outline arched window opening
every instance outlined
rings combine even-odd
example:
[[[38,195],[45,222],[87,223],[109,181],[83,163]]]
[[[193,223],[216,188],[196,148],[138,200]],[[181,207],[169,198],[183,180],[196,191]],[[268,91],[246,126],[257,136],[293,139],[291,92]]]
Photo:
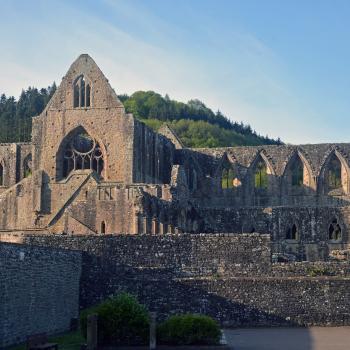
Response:
[[[74,92],[74,108],[81,107],[90,107],[91,105],[91,86],[85,79],[83,75],[81,75],[75,81],[73,90]]]
[[[296,187],[300,187],[303,186],[304,178],[304,166],[300,159],[293,164],[292,171],[292,177],[291,182],[292,186]]]
[[[262,160],[261,160],[257,163],[254,178],[254,182],[255,188],[263,189],[267,189],[268,187],[268,180],[267,167],[264,161]]]
[[[188,174],[188,186],[190,190],[196,190],[197,186],[197,175],[195,170],[190,168],[188,170],[187,176]]]
[[[221,181],[222,187],[223,189],[232,188],[234,187],[234,180],[235,178],[233,169],[231,167],[227,167],[223,169],[222,174]]]
[[[32,172],[32,155],[30,154],[24,159],[23,166],[23,177],[26,178],[30,176],[31,176]]]
[[[326,179],[328,184],[328,188],[329,190],[333,190],[338,189],[342,187],[341,170],[341,164],[338,158],[334,155],[329,163],[328,168],[326,174]]]
[[[293,224],[292,227],[288,227],[287,231],[286,232],[286,239],[289,240],[298,240],[298,232],[296,224]]]
[[[106,232],[106,225],[104,221],[102,221],[101,224],[101,234],[105,234]]]
[[[340,225],[339,224],[337,219],[335,217],[330,224],[328,230],[328,232],[329,240],[336,241],[340,241],[342,238],[342,230]]]
[[[67,145],[64,152],[63,177],[67,177],[71,171],[76,170],[94,170],[101,176],[104,164],[102,151],[99,145],[96,140],[92,139],[86,132],[77,133]]]
[[[2,164],[0,164],[0,186],[4,186],[4,168]]]

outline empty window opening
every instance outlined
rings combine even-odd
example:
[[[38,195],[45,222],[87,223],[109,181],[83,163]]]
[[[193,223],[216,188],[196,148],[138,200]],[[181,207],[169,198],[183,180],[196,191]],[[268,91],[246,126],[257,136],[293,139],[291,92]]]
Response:
[[[289,227],[286,232],[286,239],[289,240],[297,240],[298,238],[298,232],[296,224],[293,224],[292,227]]]
[[[268,185],[268,180],[267,167],[264,161],[262,160],[261,160],[257,163],[255,173],[254,180],[256,181],[254,182],[255,188],[266,189],[267,189]]]
[[[223,189],[232,188],[234,187],[234,180],[235,178],[233,169],[231,167],[229,168],[224,168],[222,172],[221,183]]]
[[[23,177],[25,178],[31,176],[32,172],[32,157],[30,153],[25,159],[23,163]]]
[[[342,239],[342,230],[340,225],[339,224],[337,219],[335,218],[334,218],[329,226],[328,231],[329,240],[338,241]]]
[[[74,100],[73,102],[74,108],[81,107],[90,107],[91,105],[91,88],[90,84],[86,81],[83,75],[81,75],[75,81],[73,90],[74,92]]]
[[[336,156],[333,156],[333,157],[329,164],[326,176],[327,181],[329,190],[334,190],[342,187],[341,170],[341,164],[339,160]]]
[[[63,176],[67,177],[70,172],[74,170],[83,170],[87,169],[94,170],[101,176],[104,164],[102,151],[99,145],[96,140],[92,139],[86,132],[80,132],[74,136],[70,142],[69,141],[66,147],[64,153]]]
[[[102,221],[101,224],[101,233],[104,234],[106,233],[106,225],[104,221]]]
[[[304,166],[300,159],[293,165],[292,172],[292,186],[296,187],[300,187],[303,185],[304,179]]]

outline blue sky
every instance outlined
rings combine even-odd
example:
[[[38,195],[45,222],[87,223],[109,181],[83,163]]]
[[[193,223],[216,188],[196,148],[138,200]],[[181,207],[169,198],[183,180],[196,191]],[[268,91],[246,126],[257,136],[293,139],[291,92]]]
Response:
[[[131,93],[137,90],[153,90],[185,102],[192,98],[198,98],[215,110],[219,109],[231,119],[248,123],[261,134],[278,137],[289,143],[350,142],[350,1],[332,0],[255,1],[245,0],[90,0],[80,1],[68,0],[32,1],[0,0],[0,29],[1,33],[0,70],[0,93],[19,96],[21,89],[30,86],[45,87],[55,80],[58,84],[72,62],[80,53],[90,53],[107,77],[117,93]]]

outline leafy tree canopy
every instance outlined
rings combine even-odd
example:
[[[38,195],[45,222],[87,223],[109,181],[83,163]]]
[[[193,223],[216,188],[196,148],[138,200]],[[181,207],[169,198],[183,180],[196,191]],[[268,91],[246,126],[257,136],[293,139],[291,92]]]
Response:
[[[187,147],[218,147],[242,145],[282,144],[280,139],[275,140],[258,134],[249,125],[232,121],[219,111],[215,113],[202,102],[197,99],[190,100],[187,104],[170,99],[166,94],[164,98],[159,94],[152,91],[138,91],[130,96],[124,95],[119,96],[125,107],[127,112],[131,113],[151,127],[156,130],[161,126],[162,122],[168,122],[177,133],[180,138]]]
[[[165,121],[174,129],[184,144],[188,147],[218,147],[244,145],[282,144],[280,139],[275,140],[258,134],[248,125],[231,121],[219,111],[215,113],[198,99],[193,99],[185,103],[171,100],[168,95],[162,96],[154,91],[138,91],[130,96],[125,94],[118,96],[123,103],[127,111],[157,131]],[[26,142],[31,140],[32,117],[40,114],[56,90],[56,84],[54,83],[50,86],[39,90],[33,87],[23,90],[17,102],[13,96],[8,97],[4,94],[0,95],[0,142]]]

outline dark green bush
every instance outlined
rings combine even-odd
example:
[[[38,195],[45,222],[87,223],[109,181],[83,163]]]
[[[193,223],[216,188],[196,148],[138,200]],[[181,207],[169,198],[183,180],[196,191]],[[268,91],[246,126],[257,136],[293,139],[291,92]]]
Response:
[[[177,345],[206,345],[219,344],[221,333],[218,323],[210,317],[201,315],[187,314],[185,315],[180,315],[172,316],[161,324],[159,326],[157,331],[158,333],[158,340],[160,344]]]
[[[91,308],[85,310],[81,313],[80,320],[81,328],[84,336],[86,337],[87,316],[94,313],[98,314],[98,339],[99,345],[139,345],[148,343],[149,331],[149,322],[148,313],[145,307],[139,303],[135,297],[126,293],[123,293],[108,299],[100,304]]]

